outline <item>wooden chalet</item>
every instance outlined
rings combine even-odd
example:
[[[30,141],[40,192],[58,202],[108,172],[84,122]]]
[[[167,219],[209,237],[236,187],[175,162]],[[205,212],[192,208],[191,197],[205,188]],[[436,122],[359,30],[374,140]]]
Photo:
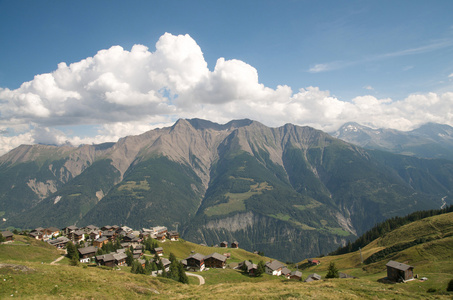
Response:
[[[203,271],[205,267],[204,259],[204,257],[202,254],[196,253],[190,256],[185,259],[186,264],[186,268],[189,270],[198,271],[196,270]]]
[[[95,257],[96,263],[99,265],[101,265],[109,267],[114,267],[116,263],[115,262],[115,258],[113,254],[107,254],[103,255],[99,255]]]
[[[171,262],[170,260],[166,258],[162,258],[161,260],[165,270],[167,273],[170,269]]]
[[[158,247],[154,248],[155,255],[156,254],[159,256],[163,256],[163,253],[164,251],[162,247]]]
[[[286,266],[282,268],[281,275],[282,275],[288,278],[288,277],[291,273],[291,269],[290,271]]]
[[[75,230],[77,231],[73,231],[71,235],[71,239],[76,243],[80,243],[80,242],[85,240],[85,231],[81,230]]]
[[[302,272],[301,272],[297,270],[292,272],[286,276],[288,279],[300,281],[302,278]]]
[[[63,249],[67,244],[70,240],[67,238],[63,236],[55,239],[51,239],[47,240],[47,243],[53,246],[54,246],[59,249]]]
[[[101,231],[100,228],[96,227],[98,226],[91,225],[87,225],[89,226],[86,226],[82,228],[85,232],[89,234],[90,233],[94,231],[98,232],[99,233]]]
[[[14,234],[11,232],[7,230],[6,231],[2,231],[1,233],[2,235],[5,239],[5,241],[13,241],[14,239]]]
[[[104,226],[100,229],[103,231],[109,231],[113,230],[112,227],[113,226],[107,225]]]
[[[239,248],[239,243],[236,241],[235,241],[231,243],[231,248]]]
[[[225,268],[227,257],[225,257],[225,256],[215,252],[216,253],[213,253],[204,257],[204,262],[206,267],[211,268]]]
[[[80,262],[85,263],[86,263],[90,262],[91,258],[95,256],[97,249],[93,246],[88,246],[90,247],[79,248],[78,250],[79,254],[79,258]]]
[[[386,264],[387,270],[387,278],[392,281],[399,282],[404,282],[408,280],[412,280],[413,278],[413,271],[414,267],[412,266],[401,263],[391,260]]]
[[[58,228],[54,227],[50,227],[43,230],[43,240],[47,241],[47,240],[55,238],[60,234],[60,230]]]
[[[93,241],[93,246],[100,248],[103,246],[103,245],[108,243],[108,241],[107,237],[101,236],[101,237]]]
[[[220,243],[220,247],[227,248],[228,248],[228,242],[224,241]]]
[[[156,235],[156,239],[163,242],[164,241],[166,240],[166,233],[159,233],[157,234]]]
[[[29,237],[30,237],[34,238],[38,240],[42,240],[43,238],[43,232],[41,231],[33,231],[29,233]]]
[[[126,261],[127,255],[123,252],[118,252],[114,254],[113,254],[115,261],[116,265],[121,266],[126,265]]]
[[[106,237],[109,241],[113,241],[114,240],[116,236],[116,232],[109,230],[105,230],[107,231],[102,231],[101,237]]]
[[[178,241],[179,239],[179,233],[175,231],[170,231],[168,232],[167,233],[167,238],[171,240],[172,241]]]
[[[267,262],[265,265],[265,272],[270,275],[280,276],[282,273],[282,269],[286,266],[282,263],[278,261],[274,260],[274,261]]]
[[[140,249],[134,249],[132,253],[133,254],[133,258],[136,259],[140,258],[143,254],[143,251]]]
[[[61,230],[63,231],[65,235],[68,235],[75,231],[79,229],[79,228],[73,225],[66,227]]]
[[[139,243],[139,238],[133,234],[129,233],[130,234],[126,234],[123,238],[123,241],[126,242],[130,243],[135,244]]]

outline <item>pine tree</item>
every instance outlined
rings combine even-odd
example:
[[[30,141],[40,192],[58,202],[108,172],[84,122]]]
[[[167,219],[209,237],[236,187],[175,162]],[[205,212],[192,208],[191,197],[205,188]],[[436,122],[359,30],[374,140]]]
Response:
[[[255,273],[257,277],[262,276],[263,273],[265,273],[265,265],[264,261],[260,260],[258,264],[256,273]]]
[[[174,280],[178,280],[179,278],[178,264],[179,264],[175,259],[170,265],[169,272],[167,273],[167,277],[172,279]]]
[[[126,260],[126,264],[129,266],[131,266],[134,260],[133,255],[129,249],[125,251],[126,255],[127,255]]]
[[[187,284],[189,283],[188,278],[185,272],[184,267],[182,263],[178,263],[178,281],[182,283]]]
[[[0,233],[0,242],[5,242],[6,240],[7,239],[3,237],[2,233]]]
[[[79,258],[79,254],[77,249],[75,245],[70,241],[69,241],[66,246],[67,252],[67,257],[71,259],[75,258],[76,259],[78,260]]]
[[[331,262],[329,265],[327,274],[326,274],[325,278],[339,278],[339,270],[336,268],[335,263]]]

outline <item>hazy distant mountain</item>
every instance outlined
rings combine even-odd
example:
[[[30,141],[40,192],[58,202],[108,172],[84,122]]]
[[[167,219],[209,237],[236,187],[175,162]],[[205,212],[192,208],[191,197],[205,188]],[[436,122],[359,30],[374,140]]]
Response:
[[[186,120],[181,119],[172,126],[121,139],[116,143],[76,147],[64,146],[20,146],[0,158],[0,212],[7,221],[0,225],[27,228],[47,226],[126,224],[135,228],[163,225],[180,230],[186,239],[210,245],[224,241],[239,241],[241,247],[251,250],[260,250],[273,257],[296,261],[306,257],[329,252],[386,218],[422,209],[439,208],[443,197],[450,196],[453,187],[453,162],[423,159],[364,149],[332,137],[326,133],[309,127],[301,127],[288,124],[278,128],[270,128],[252,120],[238,120],[222,125],[199,119]]]
[[[453,160],[453,127],[446,125],[432,123],[428,123],[414,130],[406,132],[392,129],[374,129],[354,123],[346,123],[337,131],[331,134],[332,136],[368,149],[377,149],[402,154],[415,156],[425,158],[443,158]]]

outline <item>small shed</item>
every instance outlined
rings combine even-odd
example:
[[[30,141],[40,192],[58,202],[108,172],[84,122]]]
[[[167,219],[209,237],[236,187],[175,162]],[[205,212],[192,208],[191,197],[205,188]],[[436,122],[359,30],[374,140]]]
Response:
[[[314,273],[309,275],[308,276],[305,280],[305,282],[308,282],[321,280],[321,276],[318,274]]]
[[[235,241],[231,243],[231,248],[239,248],[239,243],[236,241]]]
[[[227,248],[228,246],[228,242],[224,241],[220,243],[220,247],[222,247]]]
[[[413,279],[413,271],[414,267],[412,266],[401,263],[391,260],[386,264],[387,270],[387,278],[392,281],[401,282],[402,282]]]

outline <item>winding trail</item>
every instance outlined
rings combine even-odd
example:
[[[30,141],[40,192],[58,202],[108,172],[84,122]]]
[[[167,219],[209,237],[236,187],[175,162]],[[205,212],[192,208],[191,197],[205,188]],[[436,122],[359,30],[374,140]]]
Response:
[[[199,275],[192,273],[186,272],[186,275],[196,277],[198,278],[200,283],[198,284],[200,285],[204,285],[205,283],[205,279],[200,275]]]
[[[59,257],[55,260],[50,263],[52,265],[53,265],[62,260],[62,258],[63,260],[65,256],[61,256]]]

